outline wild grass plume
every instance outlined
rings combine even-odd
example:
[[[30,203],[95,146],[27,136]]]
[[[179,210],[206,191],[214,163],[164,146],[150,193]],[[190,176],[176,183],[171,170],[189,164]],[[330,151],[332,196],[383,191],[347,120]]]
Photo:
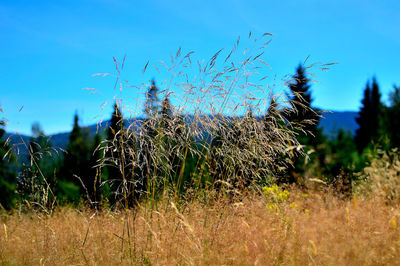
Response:
[[[99,162],[100,166],[108,168],[111,174],[108,181],[115,196],[113,202],[120,202],[126,206],[130,206],[142,196],[155,196],[165,193],[178,197],[187,190],[201,191],[210,189],[225,193],[237,194],[240,190],[259,183],[274,183],[279,178],[284,179],[285,172],[292,165],[296,157],[305,155],[297,136],[301,134],[312,134],[308,129],[310,125],[315,124],[320,115],[308,106],[301,93],[289,95],[284,88],[295,81],[296,76],[283,76],[280,80],[276,80],[267,63],[262,60],[265,49],[271,40],[271,34],[263,34],[259,40],[249,35],[247,42],[251,46],[242,48],[240,37],[230,50],[219,49],[209,60],[196,60],[193,52],[184,54],[181,48],[171,57],[169,63],[160,61],[160,66],[153,66],[147,62],[142,72],[151,67],[155,67],[161,76],[167,76],[166,80],[158,84],[153,80],[151,84],[133,85],[123,82],[123,69],[125,57],[121,65],[114,57],[116,68],[116,86],[120,89],[133,88],[143,95],[144,100],[141,105],[136,100],[133,105],[127,100],[117,99],[107,141],[102,147],[105,157]],[[304,120],[289,119],[299,112],[308,114]],[[130,112],[130,117],[123,118],[122,113],[126,114]],[[317,66],[311,65],[304,70]]]

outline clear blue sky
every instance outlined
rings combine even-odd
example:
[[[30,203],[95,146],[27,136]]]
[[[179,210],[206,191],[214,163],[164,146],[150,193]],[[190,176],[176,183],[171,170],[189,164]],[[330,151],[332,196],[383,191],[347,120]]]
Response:
[[[217,1],[132,1],[102,0],[34,1],[2,0],[0,6],[0,105],[8,122],[7,130],[29,134],[32,122],[39,121],[47,134],[70,130],[74,112],[78,111],[84,125],[95,123],[103,101],[119,93],[113,90],[115,79],[92,77],[93,73],[114,73],[113,55],[120,60],[127,54],[124,78],[132,81],[142,82],[158,75],[152,67],[144,76],[140,73],[148,60],[152,63],[159,59],[166,59],[180,47],[186,52],[194,50],[199,58],[209,59],[219,48],[230,48],[239,35],[246,37],[251,30],[255,36],[267,32],[274,33],[273,40],[267,49],[264,58],[276,73],[282,74],[293,73],[297,65],[309,55],[312,62],[339,62],[330,71],[318,73],[317,79],[319,83],[313,86],[314,106],[332,110],[358,110],[366,80],[376,74],[385,101],[394,84],[400,84],[400,1],[368,0],[361,1],[319,0],[255,1],[251,0]],[[86,87],[98,89],[102,94],[89,95],[88,91],[81,89]],[[109,105],[105,111],[108,115],[112,110]]]

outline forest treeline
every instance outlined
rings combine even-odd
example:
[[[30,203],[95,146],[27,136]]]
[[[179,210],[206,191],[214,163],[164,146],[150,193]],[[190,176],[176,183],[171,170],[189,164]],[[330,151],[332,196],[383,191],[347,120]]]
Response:
[[[65,152],[54,147],[38,124],[33,125],[31,141],[25,144],[29,153],[29,162],[17,165],[16,156],[8,142],[2,138],[5,133],[5,122],[1,121],[0,138],[0,208],[11,209],[20,204],[33,208],[53,208],[58,205],[86,203],[93,208],[121,206],[132,207],[144,197],[158,198],[165,193],[178,199],[207,190],[234,195],[252,186],[278,184],[295,184],[305,187],[310,179],[334,186],[340,193],[347,195],[352,193],[352,183],[359,178],[358,174],[374,157],[379,156],[378,149],[389,150],[400,146],[400,88],[395,86],[389,96],[389,105],[382,103],[380,88],[375,77],[367,82],[357,120],[359,127],[355,136],[340,129],[334,139],[326,138],[317,125],[324,111],[313,109],[310,80],[303,65],[299,65],[290,85],[290,106],[282,106],[274,96],[270,97],[268,107],[263,116],[255,116],[250,105],[246,115],[235,117],[218,116],[198,117],[204,123],[200,123],[195,119],[186,119],[171,103],[168,95],[159,100],[159,90],[154,81],[148,89],[143,109],[145,116],[139,124],[126,122],[119,102],[115,103],[107,129],[91,137],[86,129],[80,125],[78,114],[73,117],[73,126]]]

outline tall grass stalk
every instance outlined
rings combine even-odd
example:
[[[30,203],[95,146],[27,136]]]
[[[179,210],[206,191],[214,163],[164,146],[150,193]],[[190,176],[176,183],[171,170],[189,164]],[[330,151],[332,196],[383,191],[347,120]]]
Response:
[[[297,138],[298,132],[304,131],[305,126],[315,121],[303,121],[292,123],[287,118],[291,112],[298,112],[292,103],[292,97],[284,90],[294,77],[288,75],[277,81],[269,66],[262,58],[264,52],[271,38],[270,34],[265,34],[259,39],[249,36],[249,48],[240,48],[240,38],[225,56],[222,48],[207,61],[196,61],[192,51],[184,55],[180,48],[170,63],[160,62],[161,66],[154,66],[166,80],[159,84],[125,85],[121,82],[122,68],[116,58],[117,79],[116,84],[120,84],[120,89],[133,88],[140,94],[144,94],[147,102],[142,102],[147,116],[143,117],[137,100],[132,106],[128,101],[117,100],[122,110],[131,110],[127,128],[116,133],[120,137],[106,143],[105,150],[119,150],[120,158],[104,158],[102,165],[114,165],[119,168],[122,178],[121,189],[115,192],[120,193],[126,207],[143,195],[153,198],[171,193],[175,199],[180,198],[183,192],[189,189],[199,192],[203,189],[216,189],[221,193],[235,194],[242,189],[259,182],[273,182],[275,176],[292,163],[294,156],[303,156],[302,147]],[[166,101],[170,101],[175,108],[171,106],[162,112],[156,99],[161,96]],[[144,71],[153,65],[147,62]],[[162,90],[157,96],[156,85]],[[149,99],[149,86],[152,92]]]

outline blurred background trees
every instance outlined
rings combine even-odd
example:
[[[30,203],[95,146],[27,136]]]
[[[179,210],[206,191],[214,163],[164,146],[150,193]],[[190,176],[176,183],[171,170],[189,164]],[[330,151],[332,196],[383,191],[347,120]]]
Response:
[[[340,129],[335,136],[325,137],[318,125],[323,111],[315,109],[312,104],[311,83],[307,73],[307,68],[300,64],[296,69],[292,81],[288,83],[289,101],[285,107],[272,95],[263,116],[256,116],[250,105],[246,115],[233,117],[225,116],[208,117],[216,126],[213,132],[200,137],[192,133],[200,128],[193,122],[194,116],[181,114],[172,105],[168,91],[160,102],[160,91],[153,80],[147,90],[143,110],[144,117],[130,121],[124,119],[119,102],[115,102],[108,126],[95,134],[80,125],[78,113],[74,115],[72,128],[64,153],[54,147],[39,124],[32,125],[32,135],[28,144],[28,157],[21,165],[17,165],[12,149],[4,139],[4,122],[0,122],[0,184],[1,192],[0,203],[4,209],[12,208],[18,199],[35,203],[39,206],[50,206],[56,204],[79,204],[83,200],[95,208],[108,204],[112,206],[120,204],[131,208],[144,195],[155,195],[167,190],[178,197],[190,190],[226,186],[232,189],[244,189],[258,182],[295,183],[304,187],[311,179],[319,179],[327,184],[350,181],[337,179],[346,176],[355,179],[355,174],[369,164],[371,156],[380,156],[377,147],[386,150],[400,146],[400,88],[395,85],[389,96],[389,105],[382,103],[379,85],[375,77],[367,82],[357,119],[359,127],[354,136]],[[294,130],[295,138],[281,135],[287,125]],[[247,164],[241,164],[243,157]]]

